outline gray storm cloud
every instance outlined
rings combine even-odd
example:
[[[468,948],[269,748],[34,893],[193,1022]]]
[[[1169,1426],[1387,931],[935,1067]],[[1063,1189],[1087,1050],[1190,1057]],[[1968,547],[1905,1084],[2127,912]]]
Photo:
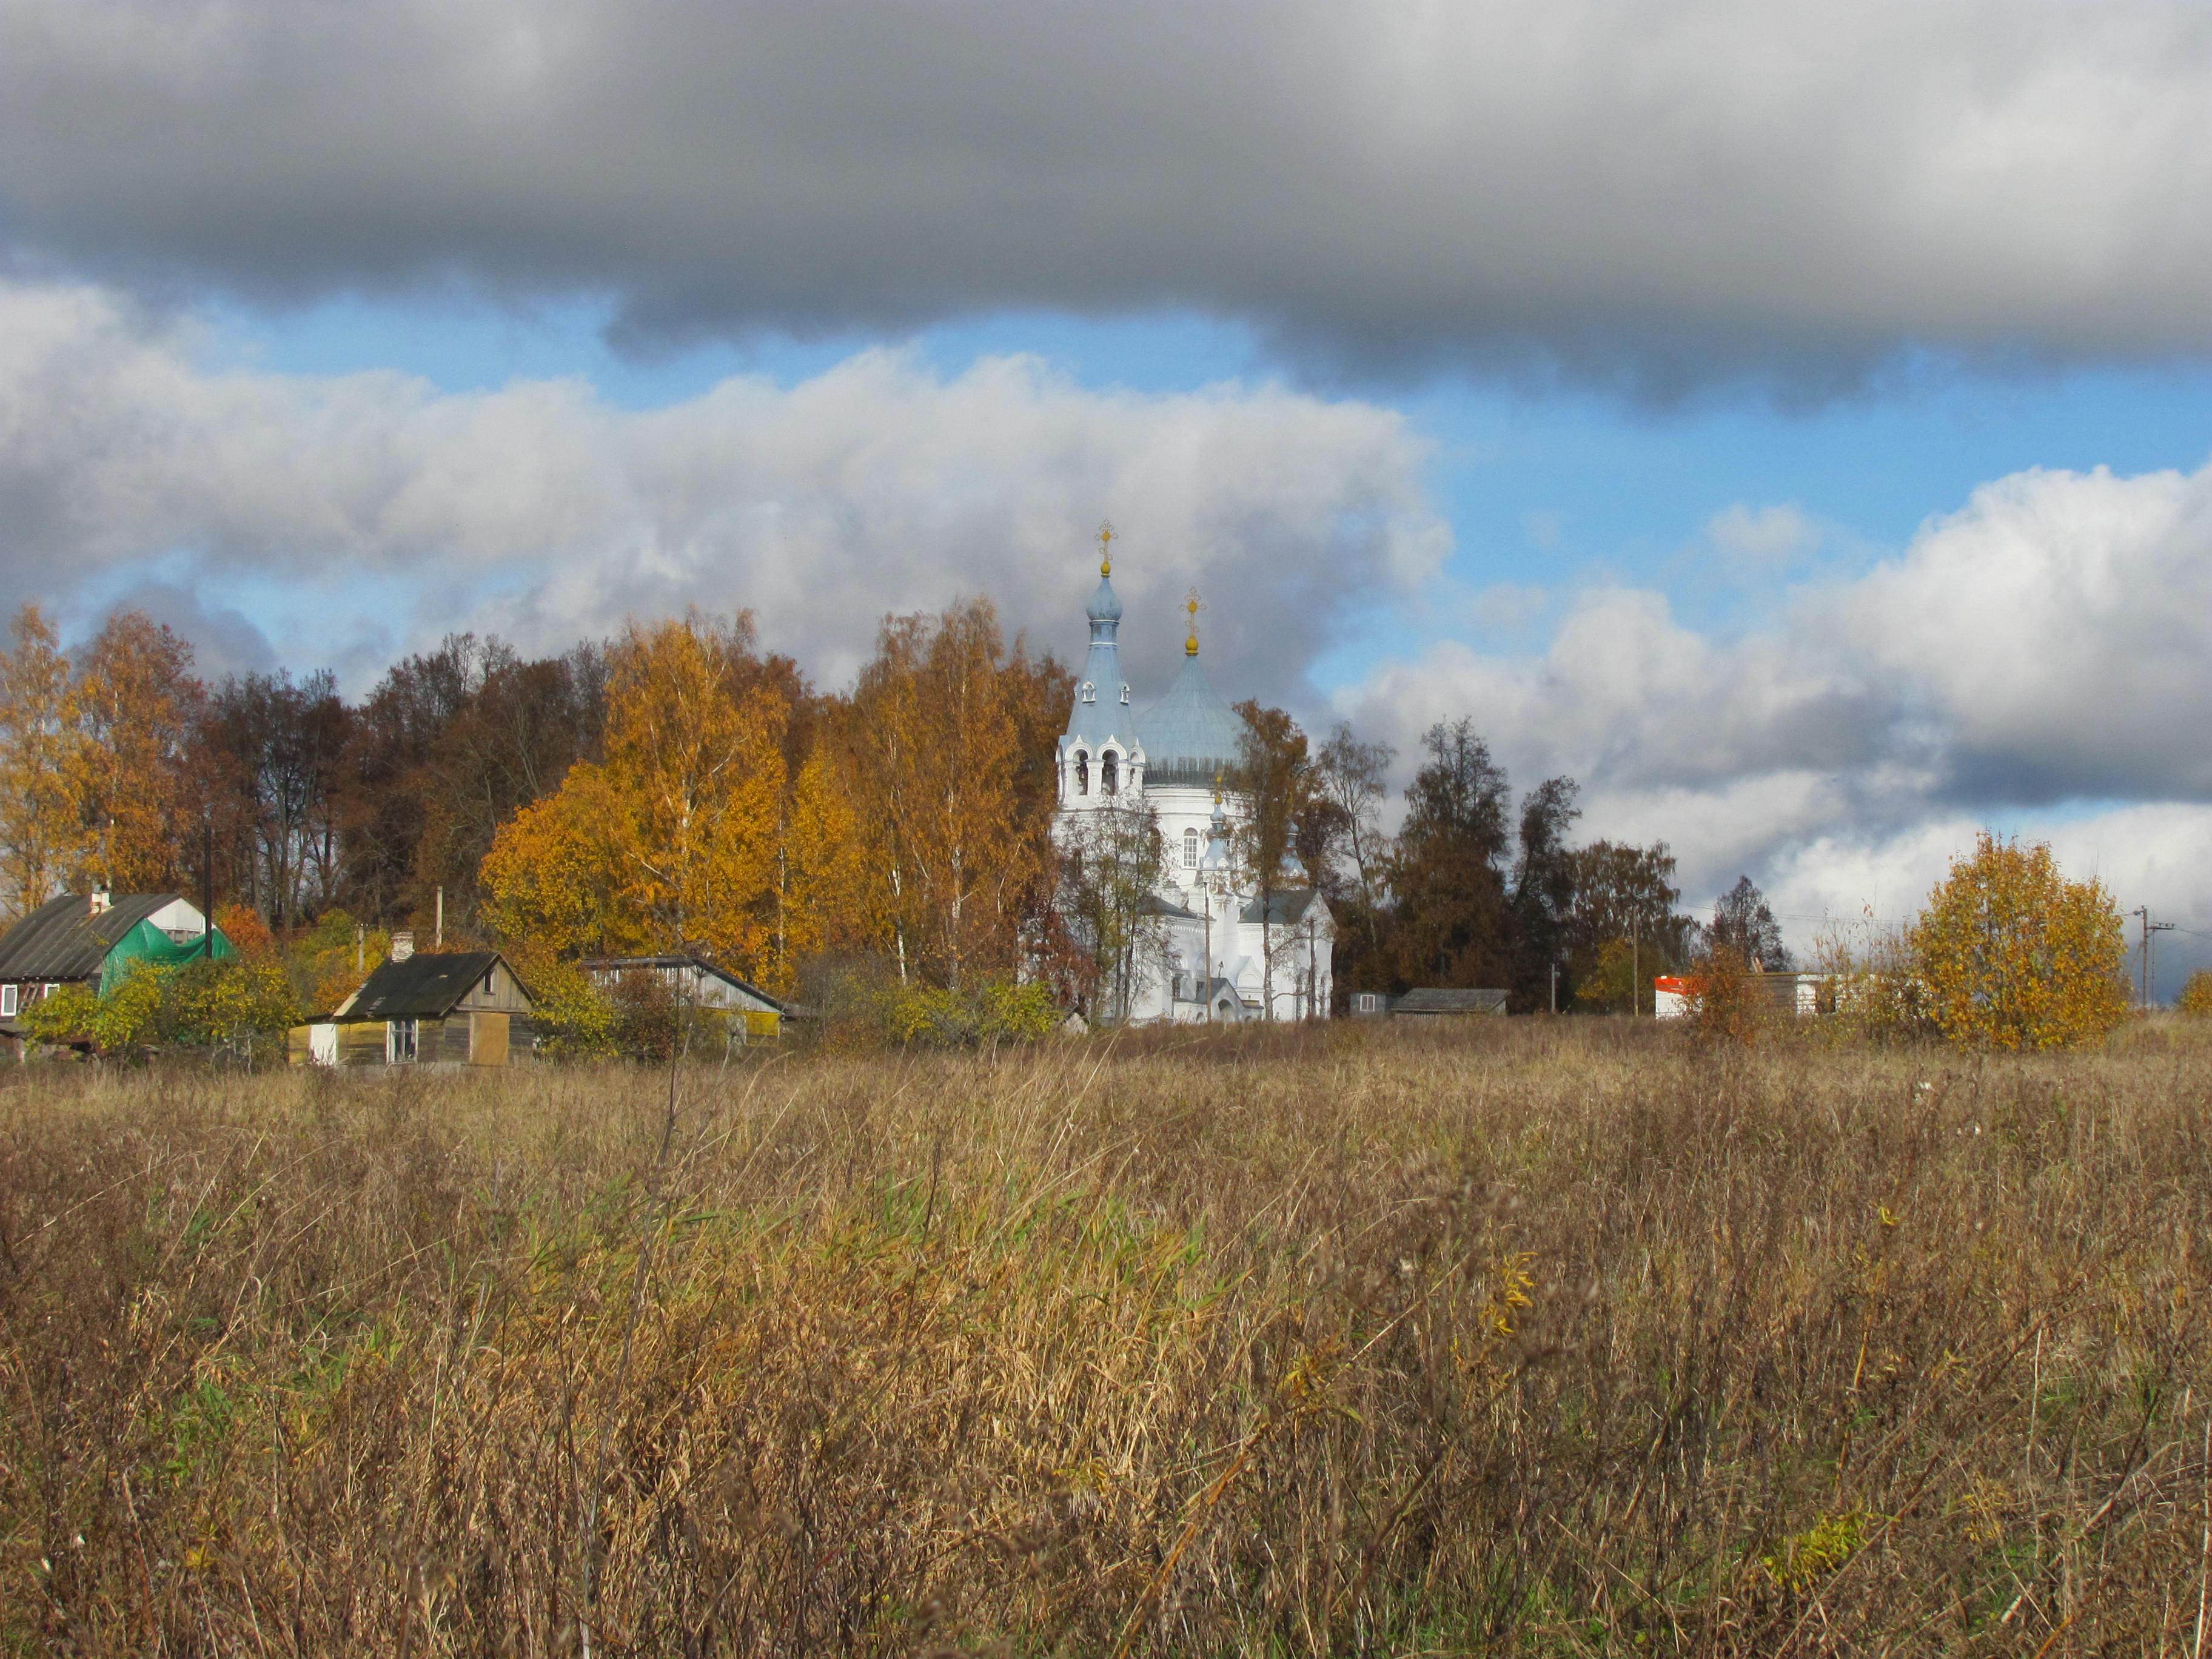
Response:
[[[1815,390],[1846,381],[1899,346],[2064,356],[2204,351],[2212,325],[2212,13],[2154,0],[1885,0],[1828,8],[1724,0],[1448,5],[1431,1],[1069,6],[1014,0],[628,3],[628,0],[300,0],[265,8],[213,0],[0,0],[0,228],[19,258],[284,297],[457,283],[501,295],[606,294],[632,332],[870,328],[1016,307],[1116,313],[1171,305],[1247,320],[1293,349],[1335,362],[1549,362],[1660,389],[1750,371]]]

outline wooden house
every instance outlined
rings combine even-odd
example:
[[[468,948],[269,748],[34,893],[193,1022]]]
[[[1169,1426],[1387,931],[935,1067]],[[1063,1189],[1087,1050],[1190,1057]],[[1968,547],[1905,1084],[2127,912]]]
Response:
[[[235,954],[228,939],[210,927],[202,909],[174,893],[114,894],[97,890],[59,896],[30,913],[0,938],[0,1036],[21,1042],[21,1015],[40,999],[70,984],[87,985],[105,994],[133,963],[172,967],[203,953],[222,959]]]
[[[363,985],[329,1015],[292,1029],[290,1048],[292,1063],[341,1066],[427,1065],[501,1066],[531,1059],[535,1052],[534,1000],[501,956],[495,951],[398,953],[380,965]]]
[[[731,1016],[733,1027],[740,1019],[747,1040],[779,1036],[782,1023],[802,1011],[740,977],[695,956],[664,956],[586,959],[579,965],[600,992],[611,992],[627,975],[650,974],[660,978],[678,1004]]]

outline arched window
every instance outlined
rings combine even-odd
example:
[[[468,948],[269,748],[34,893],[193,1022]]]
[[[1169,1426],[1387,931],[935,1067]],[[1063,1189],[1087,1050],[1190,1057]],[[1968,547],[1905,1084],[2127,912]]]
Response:
[[[1089,764],[1087,752],[1079,749],[1075,757],[1075,775],[1076,792],[1077,795],[1087,795],[1089,792]]]
[[[1085,702],[1096,702],[1096,688],[1094,683],[1084,682],[1081,691],[1081,700]]]
[[[1182,863],[1186,869],[1196,868],[1199,857],[1199,838],[1197,830],[1194,828],[1187,828],[1183,834]]]
[[[1112,795],[1117,793],[1118,781],[1117,757],[1115,752],[1109,750],[1102,756],[1101,774],[1103,793]]]

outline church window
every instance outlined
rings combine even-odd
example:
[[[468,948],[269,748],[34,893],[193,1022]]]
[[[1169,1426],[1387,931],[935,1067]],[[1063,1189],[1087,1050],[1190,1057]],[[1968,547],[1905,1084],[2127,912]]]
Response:
[[[1182,863],[1186,869],[1195,868],[1198,863],[1199,853],[1199,837],[1195,828],[1187,828],[1183,834]]]
[[[1086,682],[1082,685],[1081,700],[1085,702],[1096,702],[1096,688],[1094,683]]]
[[[1089,792],[1089,763],[1086,751],[1079,750],[1076,752],[1074,773],[1077,795],[1087,795]]]
[[[1110,750],[1104,752],[1102,757],[1101,769],[1102,792],[1109,796],[1118,793],[1117,756]]]
[[[1131,698],[1130,688],[1125,683],[1121,689],[1121,702],[1124,705],[1129,704]]]

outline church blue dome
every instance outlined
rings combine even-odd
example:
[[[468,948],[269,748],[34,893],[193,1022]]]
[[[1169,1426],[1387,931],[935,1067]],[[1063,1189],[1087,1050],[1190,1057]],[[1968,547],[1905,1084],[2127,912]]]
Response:
[[[1235,766],[1245,723],[1212,686],[1195,654],[1187,655],[1178,677],[1168,692],[1139,718],[1137,727],[1146,754],[1146,784],[1211,787],[1217,774]]]
[[[1086,616],[1092,622],[1119,622],[1123,617],[1123,608],[1110,584],[1110,580],[1103,577],[1086,608]]]

